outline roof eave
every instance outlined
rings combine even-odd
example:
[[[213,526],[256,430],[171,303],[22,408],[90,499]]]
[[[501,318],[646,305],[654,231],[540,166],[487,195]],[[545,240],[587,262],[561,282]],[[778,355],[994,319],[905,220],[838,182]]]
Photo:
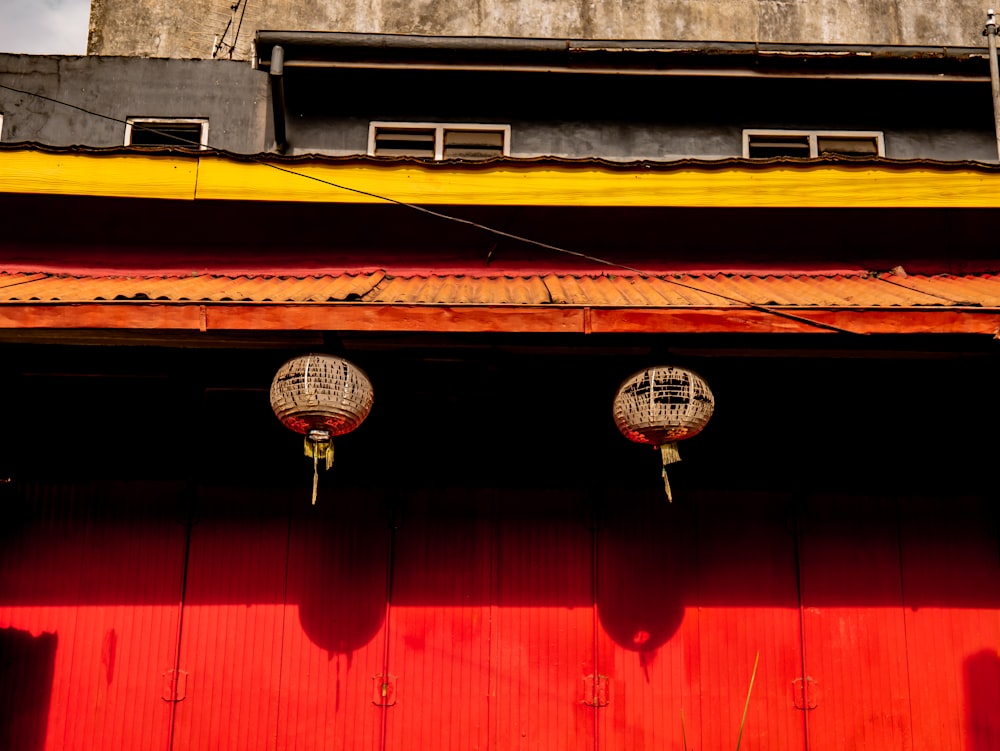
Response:
[[[394,34],[260,30],[256,39],[257,66],[269,69],[274,47],[282,47],[284,67],[341,67],[560,72],[756,76],[925,78],[929,80],[989,80],[987,48],[926,46],[801,44],[710,41],[624,40],[493,37],[461,37]]]
[[[1000,308],[785,308],[703,307],[637,308],[572,306],[450,305],[397,305],[362,303],[173,303],[127,302],[61,303],[10,303],[0,305],[0,330],[169,330],[207,333],[259,331],[330,331],[492,333],[661,334],[708,334],[712,333],[869,335],[874,334],[971,334],[996,336],[1000,330]]]

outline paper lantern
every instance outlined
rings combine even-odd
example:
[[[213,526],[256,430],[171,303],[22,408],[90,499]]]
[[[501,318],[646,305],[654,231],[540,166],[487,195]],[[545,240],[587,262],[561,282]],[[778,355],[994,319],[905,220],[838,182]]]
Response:
[[[329,355],[313,353],[293,358],[280,367],[271,383],[270,398],[273,411],[284,426],[304,436],[305,455],[313,459],[313,488],[312,501],[315,505],[318,485],[318,466],[321,458],[328,470],[333,462],[333,437],[351,432],[362,423],[370,411],[373,401],[373,387],[364,371],[346,359]]]
[[[622,383],[615,396],[613,410],[615,422],[621,433],[631,441],[655,446],[660,449],[663,469],[662,474],[667,498],[673,500],[666,470],[667,465],[680,460],[676,442],[694,436],[705,427],[714,410],[714,398],[706,382],[694,372],[681,368],[669,366],[659,366],[644,369],[633,374]]]

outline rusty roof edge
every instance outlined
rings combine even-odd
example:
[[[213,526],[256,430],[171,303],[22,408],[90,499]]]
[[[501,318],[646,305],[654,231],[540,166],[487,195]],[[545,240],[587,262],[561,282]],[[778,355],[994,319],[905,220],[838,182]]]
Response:
[[[577,303],[448,302],[383,302],[356,300],[331,300],[307,301],[175,299],[123,298],[95,298],[86,300],[0,299],[0,307],[74,307],[101,306],[152,307],[239,307],[274,308],[338,307],[399,308],[484,309],[549,310],[553,309],[638,311],[642,310],[681,311],[755,310],[766,313],[788,313],[818,311],[832,312],[848,310],[857,312],[874,311],[923,312],[955,312],[994,315],[1000,314],[1000,305],[988,306],[973,304],[947,305],[943,303],[933,303],[921,305],[907,304],[794,304],[735,302],[712,304],[636,304],[583,302]]]
[[[843,168],[870,169],[874,166],[889,169],[933,169],[942,171],[971,170],[1000,174],[1000,164],[970,160],[938,160],[922,158],[855,157],[844,155],[830,155],[806,158],[794,157],[749,158],[735,157],[624,161],[597,157],[532,156],[528,157],[507,156],[471,161],[456,159],[434,161],[413,157],[379,157],[364,155],[333,155],[318,153],[283,155],[271,152],[241,153],[214,148],[204,149],[176,146],[137,147],[119,146],[52,145],[34,141],[0,142],[0,153],[28,151],[60,155],[69,154],[116,157],[126,156],[162,158],[182,156],[196,159],[217,158],[240,162],[288,164],[355,165],[389,168],[407,164],[433,170],[448,170],[461,169],[471,172],[488,170],[497,167],[522,167],[547,166],[588,169],[596,166],[615,171],[673,171],[699,169],[706,171],[739,168],[750,170],[766,170],[778,165],[806,170],[832,166]]]
[[[239,279],[284,280],[314,280],[370,277],[375,279],[374,285],[395,279],[465,278],[485,280],[551,278],[586,279],[616,278],[660,280],[710,278],[763,279],[850,278],[889,281],[888,276],[924,280],[947,279],[973,279],[994,278],[1000,281],[1000,270],[964,273],[900,274],[895,270],[842,269],[803,271],[736,271],[730,270],[645,272],[622,269],[566,273],[559,273],[544,271],[525,273],[507,271],[493,272],[479,270],[458,273],[394,272],[381,268],[337,272],[295,273],[241,271],[237,273],[208,271],[202,272],[152,273],[78,273],[59,271],[27,269],[11,271],[0,268],[0,288],[51,278],[98,280],[169,280],[214,279],[234,281]],[[895,284],[925,294],[922,290]]]

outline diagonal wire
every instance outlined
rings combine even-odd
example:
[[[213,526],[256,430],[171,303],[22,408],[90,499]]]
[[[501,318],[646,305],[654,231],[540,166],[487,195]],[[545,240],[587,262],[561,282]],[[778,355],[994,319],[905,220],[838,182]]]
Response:
[[[147,131],[175,141],[182,145],[188,145],[221,154],[221,150],[202,146],[201,142],[172,133],[158,130],[143,123],[131,123],[127,120],[98,112],[67,102],[34,92],[21,89],[0,83],[0,89],[4,89],[21,94],[34,97],[60,105],[71,108],[89,115],[124,125],[132,125],[133,129]]]
[[[243,5],[241,13],[239,22],[237,26],[232,45],[231,51],[235,51],[239,36],[242,26],[246,10],[249,0],[243,0]]]
[[[712,295],[749,308],[824,329],[844,333],[857,334],[857,332],[830,324],[820,322],[765,305],[758,304],[717,292],[710,292],[699,287],[674,280],[666,276],[655,275],[632,266],[535,240],[531,238],[497,229],[474,221],[436,211],[428,208],[337,183],[315,176],[299,172],[258,159],[259,163],[285,173],[313,180],[335,188],[371,197],[442,219],[467,225],[492,234],[615,268],[626,270],[645,278],[653,278],[706,295]]]
[[[635,267],[537,240],[425,207],[335,182],[278,165],[261,156],[250,155],[249,159],[266,167],[295,176],[308,179],[338,189],[400,206],[440,219],[469,226],[488,233],[563,254],[572,256],[599,264],[632,272],[644,278],[653,278],[706,295],[713,295],[746,308],[805,324],[817,328],[836,332],[863,335],[859,332],[838,326],[817,321],[779,309],[716,292],[709,292],[696,286],[644,271]],[[126,120],[95,111],[38,93],[0,84],[0,88],[65,106],[96,117],[123,124],[129,124]],[[202,144],[191,139],[157,130],[153,127],[143,127],[142,129],[218,155],[228,156],[224,150]]]
[[[883,274],[876,274],[875,276],[879,281],[896,286],[902,289],[940,299],[952,305],[961,305],[962,303],[958,301],[942,295],[931,292],[924,291],[908,285],[902,284],[892,279],[885,278]]]

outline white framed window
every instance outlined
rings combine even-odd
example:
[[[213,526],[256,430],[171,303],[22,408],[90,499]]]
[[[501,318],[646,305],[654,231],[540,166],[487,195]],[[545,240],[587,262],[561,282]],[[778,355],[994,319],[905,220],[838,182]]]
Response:
[[[368,141],[368,156],[402,156],[419,157],[437,160],[450,159],[463,159],[478,160],[510,155],[510,126],[499,124],[399,122],[375,121],[370,123]]]
[[[819,131],[764,129],[744,129],[743,134],[743,158],[763,158],[784,156],[797,157],[817,157],[827,154],[833,154],[851,156],[884,156],[884,137],[882,131]]]
[[[146,117],[129,117],[126,121],[124,145],[141,146],[176,146],[183,147],[198,146],[203,149],[208,147],[208,132],[209,122],[207,118],[168,118]]]

